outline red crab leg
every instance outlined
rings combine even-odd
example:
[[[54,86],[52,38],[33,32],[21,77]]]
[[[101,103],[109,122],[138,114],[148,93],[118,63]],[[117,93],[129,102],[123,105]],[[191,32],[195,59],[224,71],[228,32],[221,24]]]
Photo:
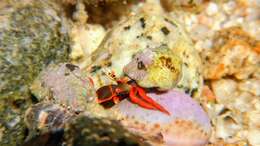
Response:
[[[114,103],[117,104],[120,102],[120,98],[117,96],[113,95],[113,96],[108,97],[110,98],[102,99],[97,99],[97,103],[100,103],[98,104],[105,102],[112,100],[113,100]]]
[[[97,103],[100,103],[98,104],[109,101],[113,99],[113,96],[108,97],[110,98],[101,99],[97,99]]]
[[[116,105],[117,104],[120,102],[120,98],[117,96],[113,96],[113,101]]]
[[[88,79],[90,83],[91,87],[94,87],[94,82],[92,78],[90,77],[88,77]]]
[[[129,95],[130,100],[134,103],[135,103],[144,108],[149,109],[155,109],[151,104],[147,103],[141,99],[139,99],[136,95],[137,91],[135,87],[131,87]]]
[[[152,105],[158,110],[169,115],[171,114],[166,110],[166,109],[151,98],[150,97],[146,95],[146,93],[142,88],[138,87],[136,87],[138,92],[143,99],[144,100],[151,104]]]

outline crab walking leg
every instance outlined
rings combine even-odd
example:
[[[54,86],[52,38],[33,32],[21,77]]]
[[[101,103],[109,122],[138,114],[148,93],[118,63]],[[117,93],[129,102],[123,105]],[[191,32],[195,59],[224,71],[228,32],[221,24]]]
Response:
[[[138,94],[140,94],[140,95],[143,99],[144,100],[151,104],[155,107],[156,107],[156,109],[162,112],[168,114],[166,115],[170,115],[170,114],[166,109],[151,98],[150,97],[146,95],[145,91],[141,88],[140,87],[136,87],[137,89]]]
[[[110,96],[109,98],[101,99],[96,99],[96,102],[100,104],[101,103],[107,102],[108,101],[113,100],[114,96]]]
[[[150,104],[148,103],[147,103],[141,99],[139,99],[136,95],[137,92],[136,87],[131,87],[129,95],[129,97],[132,102],[137,104],[142,107],[147,109],[151,109],[156,110],[156,108]]]
[[[120,98],[118,96],[114,96],[113,98],[113,102],[116,104],[118,104],[120,102]]]
[[[115,95],[111,96],[109,98],[103,99],[99,99],[95,100],[98,101],[96,102],[100,104],[101,103],[102,103],[113,100],[114,103],[117,104],[120,102],[120,97],[119,97]]]

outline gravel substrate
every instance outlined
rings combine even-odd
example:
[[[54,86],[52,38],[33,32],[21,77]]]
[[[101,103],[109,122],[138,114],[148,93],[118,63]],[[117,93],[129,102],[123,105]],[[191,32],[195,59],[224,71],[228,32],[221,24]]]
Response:
[[[176,13],[171,13],[181,19],[185,25],[186,29],[194,41],[196,49],[201,53],[204,65],[204,79],[205,83],[203,103],[204,107],[208,112],[211,117],[213,127],[213,131],[210,145],[235,145],[244,146],[249,145],[256,146],[260,146],[260,130],[259,126],[260,120],[260,73],[259,69],[260,65],[259,45],[260,33],[260,1],[254,0],[245,1],[241,0],[239,1],[226,1],[221,3],[213,2],[203,3],[204,9],[198,13],[183,11],[181,10]],[[223,68],[216,68],[222,65]]]

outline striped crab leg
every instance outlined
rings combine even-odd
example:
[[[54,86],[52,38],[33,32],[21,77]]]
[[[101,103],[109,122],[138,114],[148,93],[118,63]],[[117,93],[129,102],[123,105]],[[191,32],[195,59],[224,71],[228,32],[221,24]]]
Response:
[[[99,98],[96,99],[97,103],[100,103],[98,104],[102,103],[107,102],[112,100],[115,104],[119,103],[120,99],[114,91],[113,87],[114,88],[116,88],[115,85],[110,85],[102,87],[100,89],[99,88],[97,92],[96,92]],[[110,92],[104,92],[108,90]]]

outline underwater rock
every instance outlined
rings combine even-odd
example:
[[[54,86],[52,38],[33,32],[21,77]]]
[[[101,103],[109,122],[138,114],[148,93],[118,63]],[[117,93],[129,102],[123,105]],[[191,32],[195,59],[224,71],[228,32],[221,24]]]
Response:
[[[217,32],[213,39],[213,44],[214,48],[207,52],[202,55],[203,58],[204,68],[203,72],[204,78],[213,80],[220,79],[227,76],[232,76],[237,79],[240,80],[251,78],[258,78],[260,72],[259,68],[260,60],[260,54],[259,56],[260,48],[260,41],[251,36],[245,31],[240,27],[228,27]]]
[[[62,143],[64,141],[62,141],[64,133],[64,130],[63,129],[59,129],[55,131],[51,131],[38,135],[37,135],[33,137],[28,140],[27,140],[21,145],[24,146],[63,146]]]
[[[28,140],[26,140],[23,146],[64,146],[62,145],[71,146],[102,146],[106,145],[113,146],[149,146],[149,144],[144,141],[140,136],[135,135],[131,133],[127,130],[117,121],[112,120],[108,119],[103,119],[82,115],[71,121],[66,124],[65,128],[53,130],[33,137]]]
[[[205,7],[203,4],[205,3],[205,0],[160,0],[161,4],[166,11],[173,11],[177,9],[189,11],[198,12],[199,12],[206,8]]]
[[[18,1],[13,0],[9,1],[2,1],[0,7],[0,49],[0,98],[25,98],[28,94],[28,86],[45,66],[51,63],[63,62],[67,60],[70,51],[69,42],[69,38],[67,32],[66,23],[60,15],[59,8],[53,3],[49,1]]]
[[[39,77],[35,80],[30,88],[32,92],[36,97],[40,101],[50,101],[66,107],[75,112],[81,112],[86,110],[86,106],[87,102],[95,96],[95,93],[92,86],[93,86],[91,82],[88,78],[84,78],[81,71],[80,71],[79,67],[72,64],[66,63],[62,63],[64,64],[52,65],[48,66],[45,70],[40,73]]]
[[[28,109],[29,104],[28,102],[22,99],[17,100],[13,101],[8,99],[1,99],[0,102],[0,145],[3,146],[16,146],[22,144],[27,134],[27,131],[26,126],[23,120],[24,119],[23,112],[27,107]]]
[[[60,106],[57,104],[47,103],[43,102],[34,105],[27,110],[25,116],[25,123],[29,130],[29,136],[26,138],[34,137],[34,135],[42,134],[50,131],[54,131],[63,128],[64,124],[66,123],[75,116],[74,114],[65,108]]]
[[[142,138],[140,136],[136,136],[127,130],[117,121],[106,119],[105,118],[101,119],[97,118],[84,116],[80,116],[72,122],[66,124],[65,129],[65,142],[67,146],[76,146],[74,145],[81,146],[102,146],[106,145],[113,146],[148,146],[148,144],[144,142]]]
[[[170,116],[158,111],[152,110],[148,110],[134,104],[126,100],[121,102],[114,107],[113,107],[118,113],[121,117],[119,119],[123,125],[127,127],[131,131],[141,135],[150,142],[155,145],[159,145],[160,144],[170,146],[202,146],[206,145],[209,139],[211,132],[211,127],[209,118],[206,113],[199,104],[186,94],[175,90],[171,90],[163,93],[149,93],[148,96],[151,97],[170,112]]]
[[[102,107],[100,104],[96,103],[96,95],[95,91],[93,87],[93,82],[88,74],[84,74],[82,70],[77,66],[69,63],[62,63],[57,65],[49,65],[45,70],[41,72],[39,76],[35,79],[30,88],[32,93],[40,103],[46,104],[56,104],[69,111],[69,113],[78,114],[83,112],[92,115],[100,117],[113,117],[113,115]],[[38,105],[34,105],[34,108],[42,109],[41,104],[36,104]],[[35,110],[31,111],[35,113]]]

